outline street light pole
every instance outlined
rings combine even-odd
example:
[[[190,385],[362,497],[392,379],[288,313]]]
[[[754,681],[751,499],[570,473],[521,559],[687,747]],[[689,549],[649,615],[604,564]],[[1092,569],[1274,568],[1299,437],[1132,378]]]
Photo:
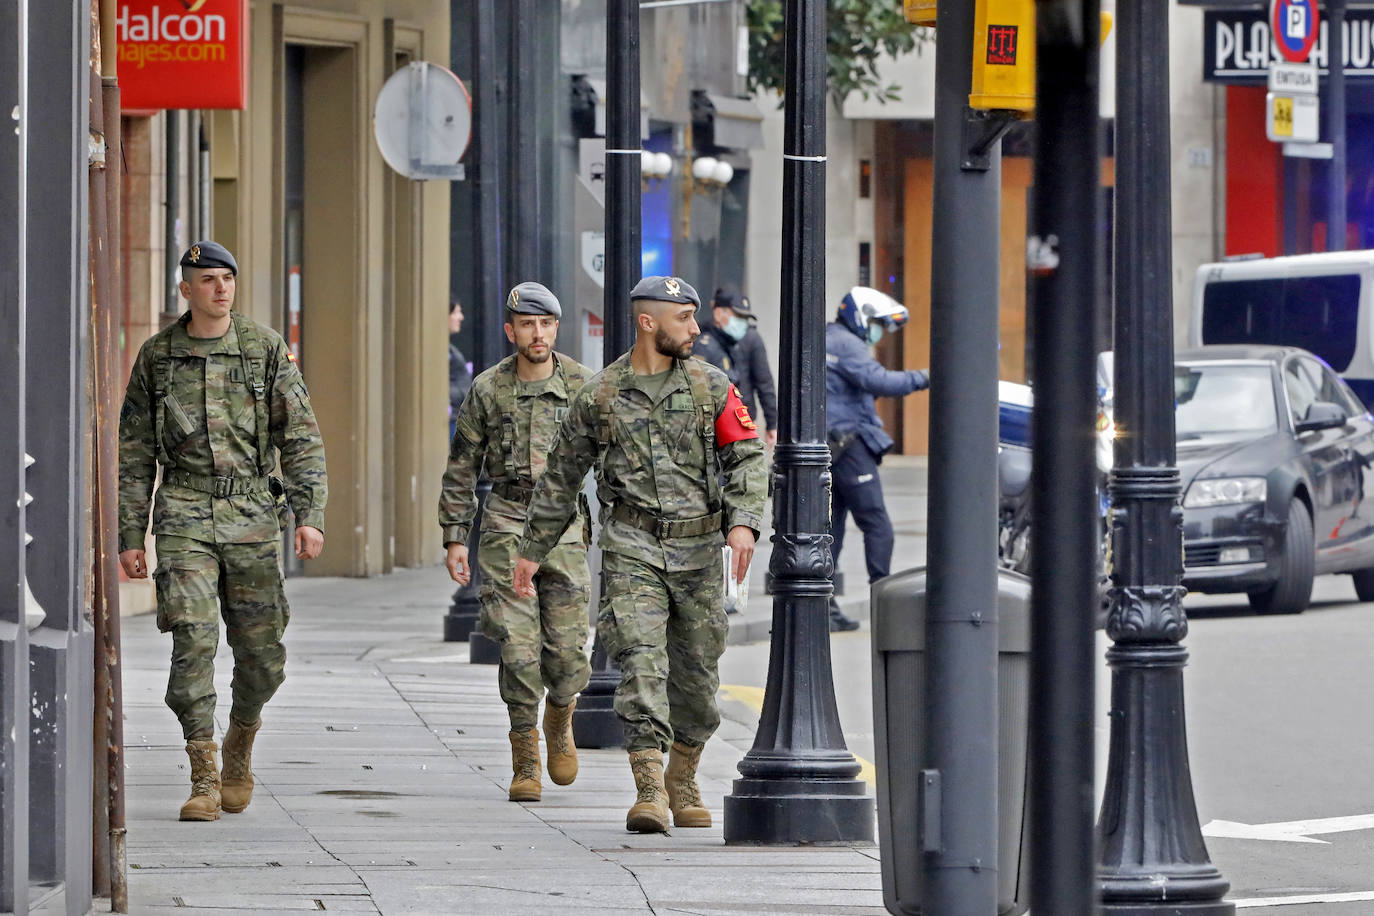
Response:
[[[1032,532],[1054,550],[1033,550],[1030,672],[1029,803],[1034,852],[1030,859],[1030,902],[1035,912],[1087,916],[1095,912],[1093,788],[1093,751],[1097,522],[1093,431],[1096,411],[1097,285],[1102,249],[1098,242],[1103,213],[1099,183],[1099,0],[1042,0],[1037,4],[1036,99],[1037,137],[1029,262],[1035,388],[1033,415]]]
[[[473,190],[476,199],[472,262],[475,267],[475,337],[474,372],[479,372],[497,363],[504,349],[501,304],[504,300],[501,241],[501,163],[496,76],[495,0],[471,0],[472,54],[475,88],[474,111],[475,151]],[[476,629],[480,613],[481,576],[478,552],[483,507],[491,485],[484,473],[477,484],[478,508],[472,523],[469,544],[471,580],[456,590],[444,624],[444,641],[467,641]]]
[[[1329,170],[1327,251],[1344,251],[1346,247],[1347,205],[1346,82],[1344,70],[1344,28],[1347,4],[1345,0],[1326,0],[1328,23],[1327,55],[1328,77],[1328,128],[1332,150],[1332,156]]]
[[[829,450],[825,442],[825,321],[826,5],[824,0],[787,0],[785,34],[785,126],[783,170],[780,432],[775,454],[774,532],[770,568],[773,597],[773,620],[769,667],[763,710],[754,745],[737,767],[741,775],[725,800],[724,838],[727,844],[840,843],[873,840],[875,809],[859,777],[860,765],[846,747],[836,707],[829,642],[828,607],[834,565],[828,535],[830,504]]]
[[[607,92],[605,168],[605,243],[603,364],[608,366],[634,345],[634,330],[629,293],[640,277],[642,237],[641,214],[640,57],[639,0],[607,0]],[[594,641],[590,681],[581,694],[573,718],[574,740],[578,747],[606,748],[624,746],[623,729],[613,709],[614,694],[622,675],[598,638]]]
[[[1209,859],[1196,811],[1187,752],[1182,671],[1188,654],[1180,644],[1187,631],[1182,574],[1181,482],[1175,456],[1170,185],[1168,0],[1144,0],[1118,5],[1116,156],[1114,403],[1118,430],[1111,482],[1113,583],[1107,633],[1115,643],[1106,655],[1111,669],[1110,736],[1107,779],[1098,828],[1101,852],[1099,874],[1105,913],[1133,916],[1187,914],[1191,916],[1230,916],[1235,907],[1222,899],[1230,886]]]

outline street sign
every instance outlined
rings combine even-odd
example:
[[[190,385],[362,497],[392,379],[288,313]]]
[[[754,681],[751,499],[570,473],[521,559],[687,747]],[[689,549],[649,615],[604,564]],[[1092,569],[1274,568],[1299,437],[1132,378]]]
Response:
[[[1296,158],[1323,159],[1333,159],[1333,147],[1331,143],[1314,142],[1309,143],[1283,142],[1283,155]]]
[[[1269,68],[1268,85],[1269,90],[1279,95],[1316,95],[1318,91],[1318,72],[1315,65],[1274,62]]]
[[[1275,142],[1315,142],[1319,135],[1318,118],[1319,108],[1317,95],[1286,95],[1270,92],[1266,98],[1266,132],[1269,139]]]
[[[1280,54],[1285,60],[1295,63],[1305,62],[1319,34],[1319,14],[1316,0],[1271,0],[1269,23],[1274,42]]]
[[[605,268],[605,231],[582,231],[581,236],[581,265],[584,271],[600,288],[604,288]]]

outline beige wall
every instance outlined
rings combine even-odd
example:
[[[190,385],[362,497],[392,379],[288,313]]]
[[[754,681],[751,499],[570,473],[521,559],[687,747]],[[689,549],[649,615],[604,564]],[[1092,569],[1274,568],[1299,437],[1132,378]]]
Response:
[[[306,569],[310,574],[373,575],[401,565],[436,563],[442,554],[435,512],[447,448],[447,307],[449,283],[449,183],[397,180],[381,159],[372,137],[372,105],[392,67],[395,52],[447,65],[449,44],[448,0],[297,0],[288,5],[253,0],[250,17],[250,86],[246,111],[205,113],[211,152],[212,233],[232,248],[241,267],[237,308],[282,331],[285,319],[283,228],[283,49],[286,44],[310,45],[304,119],[316,146],[307,145],[307,272],[303,286],[305,374],[325,437],[331,480],[325,552]],[[131,129],[130,255],[131,351],[157,327],[161,303],[163,119],[160,114]],[[398,211],[411,231],[396,232]]]

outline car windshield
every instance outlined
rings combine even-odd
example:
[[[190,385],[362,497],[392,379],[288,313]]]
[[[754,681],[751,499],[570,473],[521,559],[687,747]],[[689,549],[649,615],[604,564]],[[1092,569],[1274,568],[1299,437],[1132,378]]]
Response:
[[[1190,364],[1175,366],[1174,387],[1176,403],[1176,434],[1178,439],[1195,439],[1210,436],[1228,436],[1237,434],[1274,432],[1277,427],[1277,416],[1270,370],[1264,366]]]

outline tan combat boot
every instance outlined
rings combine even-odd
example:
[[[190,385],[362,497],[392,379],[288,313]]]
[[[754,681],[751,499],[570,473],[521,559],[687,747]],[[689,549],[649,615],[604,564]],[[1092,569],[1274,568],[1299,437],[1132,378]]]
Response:
[[[245,726],[231,717],[230,724],[223,741],[223,767],[221,785],[221,806],[223,811],[230,813],[241,813],[251,801],[254,784],[251,768],[251,755],[255,736],[261,725],[261,718],[254,724]]]
[[[538,730],[530,729],[526,731],[509,731],[512,753],[513,776],[508,793],[509,800],[520,802],[536,802],[541,800],[542,793]]]
[[[628,752],[637,790],[637,800],[627,813],[626,830],[637,833],[666,832],[669,825],[669,811],[664,780],[662,752],[655,748]]]
[[[672,813],[674,825],[678,827],[711,827],[712,820],[709,810],[703,805],[696,778],[696,774],[703,747],[691,747],[675,741],[671,747],[670,760],[664,775],[669,807]]]
[[[179,819],[183,821],[211,821],[219,819],[221,807],[220,778],[215,757],[218,747],[212,738],[193,738],[187,740],[186,751],[190,761],[192,790],[188,801],[181,807]]]
[[[543,722],[543,730],[546,743],[547,767],[551,780],[557,785],[568,785],[574,782],[578,773],[578,759],[573,735],[572,718],[576,705],[576,697],[566,706],[559,706],[546,699]]]

